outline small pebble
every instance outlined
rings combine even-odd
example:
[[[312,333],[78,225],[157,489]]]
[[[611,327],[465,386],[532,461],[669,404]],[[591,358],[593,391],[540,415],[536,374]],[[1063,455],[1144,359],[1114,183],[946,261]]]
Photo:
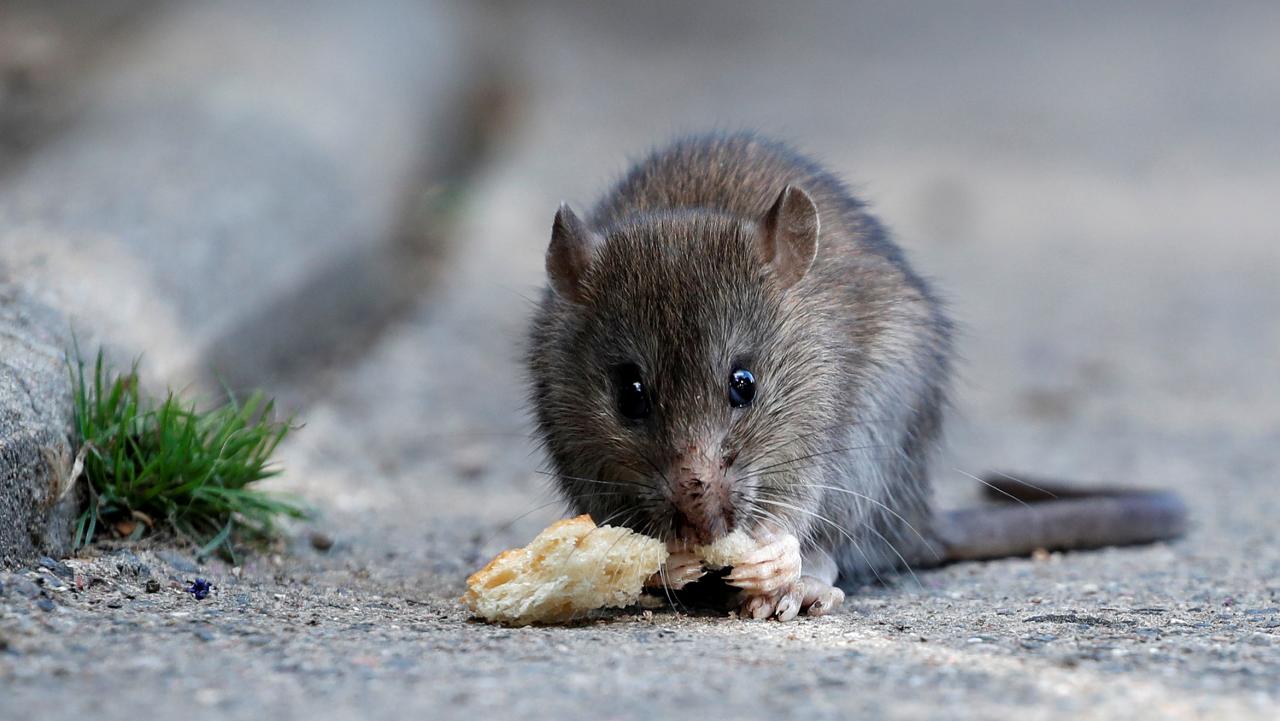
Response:
[[[334,546],[334,541],[330,536],[318,531],[312,531],[309,538],[311,546],[316,550],[323,552],[329,551]]]

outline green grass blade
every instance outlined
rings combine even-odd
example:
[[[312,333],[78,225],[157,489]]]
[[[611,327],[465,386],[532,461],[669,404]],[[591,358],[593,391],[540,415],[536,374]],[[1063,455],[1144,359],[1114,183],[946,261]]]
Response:
[[[234,544],[240,535],[268,537],[280,518],[305,518],[308,512],[298,501],[268,495],[253,487],[258,481],[278,474],[280,469],[272,465],[272,456],[293,426],[287,421],[275,420],[275,403],[258,391],[240,399],[229,393],[224,404],[203,410],[170,392],[160,402],[142,396],[138,362],[124,374],[111,371],[100,349],[89,374],[77,343],[67,361],[74,387],[75,421],[83,443],[89,446],[84,468],[92,503],[76,522],[76,546],[91,544],[99,524],[135,512],[143,513],[176,533],[201,543],[201,552],[234,553]]]

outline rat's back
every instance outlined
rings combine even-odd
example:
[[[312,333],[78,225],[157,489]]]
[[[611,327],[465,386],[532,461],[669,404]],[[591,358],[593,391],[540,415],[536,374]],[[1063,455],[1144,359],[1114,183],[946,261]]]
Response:
[[[744,132],[731,134],[708,134],[686,137],[659,149],[637,163],[605,196],[593,211],[592,220],[600,226],[622,221],[632,214],[693,208],[721,211],[734,215],[754,218],[760,216],[776,198],[782,187],[789,183],[805,188],[823,212],[842,208],[855,212],[858,206],[835,178],[782,143]]]
[[[784,143],[749,132],[699,134],[685,137],[659,148],[636,163],[599,201],[590,215],[591,224],[599,228],[627,222],[638,215],[696,209],[716,211],[741,218],[754,219],[762,216],[787,184],[803,188],[817,205],[823,225],[823,241],[819,248],[819,265],[840,265],[838,255],[849,250],[869,252],[891,262],[911,286],[936,302],[926,283],[916,275],[878,221],[865,212],[864,205],[830,172]]]

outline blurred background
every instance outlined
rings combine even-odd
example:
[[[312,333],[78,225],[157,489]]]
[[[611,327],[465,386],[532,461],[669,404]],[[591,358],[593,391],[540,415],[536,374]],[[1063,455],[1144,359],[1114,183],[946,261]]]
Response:
[[[849,181],[948,300],[963,329],[961,382],[936,480],[944,506],[976,502],[970,474],[998,467],[1077,480],[1177,488],[1195,509],[1192,537],[1180,546],[1086,557],[1086,574],[1115,584],[1108,599],[1218,594],[1269,608],[1278,603],[1275,475],[1280,445],[1280,4],[1240,2],[643,2],[196,2],[3,0],[0,5],[0,285],[11,308],[48,308],[124,360],[140,354],[158,384],[214,390],[214,379],[275,394],[307,424],[283,448],[284,487],[311,500],[348,559],[377,559],[383,576],[453,594],[466,571],[491,552],[526,537],[560,513],[529,438],[520,363],[526,321],[543,278],[542,257],[558,202],[586,209],[631,160],[677,134],[708,129],[752,128],[790,141]],[[1277,671],[1275,631],[1235,663],[1262,670],[1253,678],[1177,665],[1182,682],[1275,699],[1262,689]],[[972,586],[1007,598],[998,566]]]

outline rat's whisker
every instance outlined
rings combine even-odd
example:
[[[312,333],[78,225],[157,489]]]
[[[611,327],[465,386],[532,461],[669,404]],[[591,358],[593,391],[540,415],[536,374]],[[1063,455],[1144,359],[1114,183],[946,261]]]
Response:
[[[877,536],[895,555],[899,560],[902,567],[910,574],[918,588],[923,588],[923,585],[909,564],[893,543],[875,528],[873,524],[864,522],[861,527]]]
[[[885,511],[894,516],[905,524],[907,528],[911,529],[920,540],[928,548],[934,551],[933,544],[928,541],[913,525],[896,511],[880,502],[875,498],[858,493],[843,488],[827,487],[830,489],[852,494],[861,498],[867,499],[867,501],[874,503]],[[902,564],[902,567],[911,574],[911,578],[915,579],[915,583],[921,586],[920,580],[906,559],[891,540],[887,538],[872,524],[868,523],[868,521],[860,521],[861,528],[867,529],[871,533],[876,534],[877,538],[881,539],[884,544],[888,547]],[[815,516],[833,526],[834,527],[844,531],[844,526],[839,526],[835,524],[835,521],[832,521],[823,516]],[[804,508],[794,507],[800,511],[804,511]],[[777,500],[771,497],[771,501],[775,501]],[[849,537],[849,534],[845,533],[846,537]],[[868,561],[868,565],[870,565],[869,560]],[[865,557],[865,552],[863,556]]]
[[[755,471],[739,476],[734,477],[739,481],[753,480],[761,478],[790,474],[795,474],[801,471],[809,470],[823,467],[821,462],[802,466],[781,468],[765,471]],[[861,456],[860,460],[887,460],[894,457],[891,453],[890,455],[881,455]]]
[[[811,516],[818,520],[823,521],[849,541],[862,557],[867,566],[874,574],[881,585],[885,585],[885,581],[860,544],[849,532],[840,525],[820,514],[794,505],[771,499],[760,499],[761,502],[788,508]]]
[[[662,469],[647,456],[649,455],[641,454],[638,456],[649,465],[658,475],[669,488],[671,484],[669,480]]]
[[[650,487],[642,483],[627,481],[605,480],[580,476],[575,476],[547,471],[537,471],[537,473],[551,477],[588,483],[593,483],[606,485],[627,486],[650,490]]]
[[[1017,497],[974,474],[970,473],[959,468],[953,467],[953,470],[966,476],[1001,494],[1026,507],[1029,507],[1025,501]]]
[[[799,485],[847,494],[870,502],[903,523],[928,547],[931,552],[938,553],[933,544],[904,517],[890,506],[871,496],[848,489],[839,487],[820,484],[808,483]]]
[[[770,470],[801,461],[833,454],[838,453],[889,447],[888,444],[870,444],[868,445],[863,445],[844,447],[826,450],[803,455],[766,466],[756,469],[755,472],[760,472]]]
[[[1016,477],[1005,472],[999,471],[994,471],[995,474],[1014,482],[1032,489],[1048,496],[1053,499],[1057,499],[1059,497],[1050,490],[1037,486],[1021,478]]]
[[[518,522],[533,513],[551,506],[564,503],[562,499],[557,498],[545,503],[541,504],[519,515],[495,529],[485,537],[481,541],[478,545],[482,547],[487,545],[491,542],[500,534],[505,532],[514,526]]]

